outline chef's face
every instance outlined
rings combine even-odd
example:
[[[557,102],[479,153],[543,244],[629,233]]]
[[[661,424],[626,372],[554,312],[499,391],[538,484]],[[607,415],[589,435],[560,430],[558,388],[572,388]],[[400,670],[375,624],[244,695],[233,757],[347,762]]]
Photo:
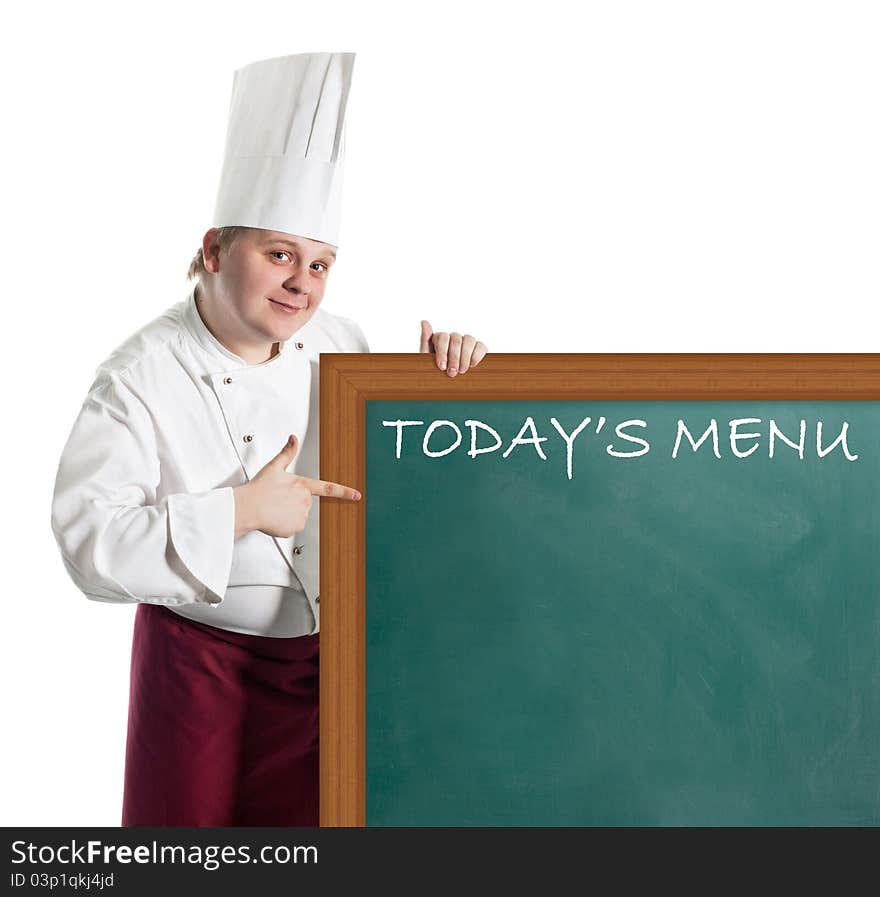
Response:
[[[228,251],[212,257],[205,256],[206,267],[216,274],[213,286],[217,302],[226,313],[228,322],[234,321],[241,339],[254,342],[287,340],[313,316],[323,297],[328,275],[336,255],[334,248],[329,244],[280,232],[249,228],[236,238]]]

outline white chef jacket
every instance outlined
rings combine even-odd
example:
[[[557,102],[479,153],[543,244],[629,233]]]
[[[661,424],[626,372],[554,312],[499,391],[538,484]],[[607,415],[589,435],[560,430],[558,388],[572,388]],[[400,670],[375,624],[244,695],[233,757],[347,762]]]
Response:
[[[101,364],[64,449],[57,474],[52,510],[52,526],[66,568],[77,587],[94,601],[162,603],[180,615],[237,632],[280,637],[301,636],[319,631],[319,499],[313,502],[306,529],[285,540],[254,531],[234,540],[234,487],[245,483],[283,448],[291,432],[299,437],[299,450],[288,471],[318,478],[318,357],[321,352],[368,352],[367,342],[357,323],[319,309],[269,361],[252,366],[221,345],[203,324],[193,292],[129,338]]]

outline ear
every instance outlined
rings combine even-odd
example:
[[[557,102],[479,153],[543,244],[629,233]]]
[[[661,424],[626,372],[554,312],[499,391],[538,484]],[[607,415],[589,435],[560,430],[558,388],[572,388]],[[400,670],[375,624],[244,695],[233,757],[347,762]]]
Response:
[[[208,272],[217,273],[219,270],[220,247],[217,238],[218,228],[211,228],[204,234],[202,242],[202,250],[205,268]]]

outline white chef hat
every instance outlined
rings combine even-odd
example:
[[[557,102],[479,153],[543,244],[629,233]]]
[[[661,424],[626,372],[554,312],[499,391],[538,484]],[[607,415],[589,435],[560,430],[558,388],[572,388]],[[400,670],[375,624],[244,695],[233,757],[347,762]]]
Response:
[[[338,246],[345,116],[355,53],[304,53],[257,61],[234,72],[224,159],[212,227],[247,226],[297,235]]]

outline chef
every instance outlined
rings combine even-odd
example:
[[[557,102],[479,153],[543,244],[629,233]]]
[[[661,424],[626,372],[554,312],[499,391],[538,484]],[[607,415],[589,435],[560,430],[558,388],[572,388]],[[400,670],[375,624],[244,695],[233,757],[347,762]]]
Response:
[[[344,123],[355,54],[316,52],[262,60],[235,71],[224,160],[214,215],[190,270],[195,285],[186,297],[122,343],[100,366],[60,458],[51,521],[65,566],[77,587],[94,601],[137,604],[133,637],[122,824],[155,826],[318,825],[318,786],[319,502],[361,500],[357,488],[318,479],[318,354],[370,351],[359,325],[319,307],[338,252]],[[435,353],[437,368],[454,377],[479,364],[487,348],[469,335],[437,333],[423,320],[419,351]]]

